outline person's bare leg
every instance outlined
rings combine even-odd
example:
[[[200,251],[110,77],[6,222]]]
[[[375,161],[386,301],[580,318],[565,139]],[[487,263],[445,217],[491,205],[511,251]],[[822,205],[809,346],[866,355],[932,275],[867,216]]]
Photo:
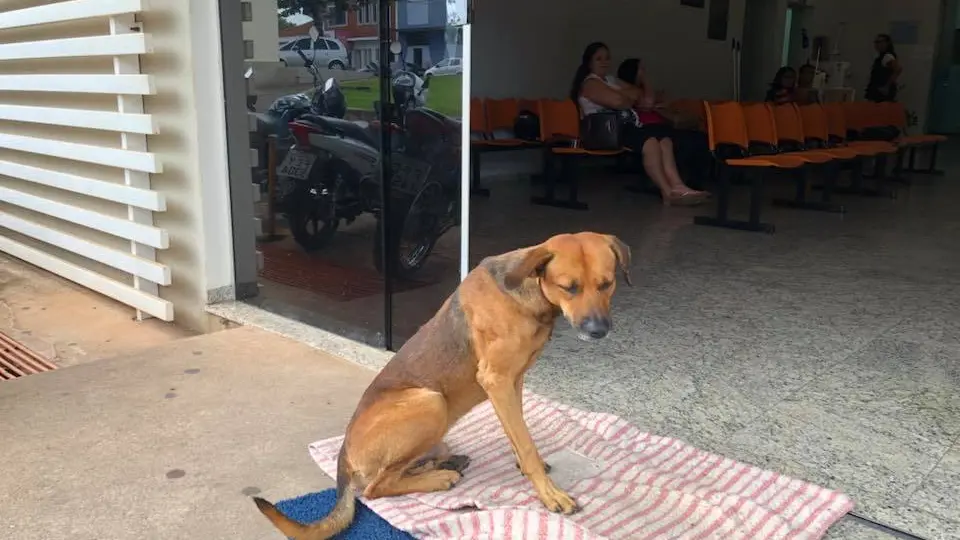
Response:
[[[676,193],[696,192],[685,184],[678,170],[672,140],[669,138],[664,138],[659,141],[659,145],[661,152],[661,159],[665,173],[670,182],[671,190]]]
[[[669,199],[672,189],[671,183],[664,169],[662,161],[662,151],[657,140],[650,138],[645,141],[642,149],[642,153],[644,170],[654,183],[660,189],[662,197],[665,201]]]

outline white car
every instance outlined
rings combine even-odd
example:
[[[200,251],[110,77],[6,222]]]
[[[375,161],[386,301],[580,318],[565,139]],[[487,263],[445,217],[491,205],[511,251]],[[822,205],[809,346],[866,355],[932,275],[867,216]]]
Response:
[[[460,58],[447,58],[439,62],[432,67],[425,71],[425,75],[432,76],[462,74],[462,63]]]
[[[289,42],[280,47],[278,52],[280,61],[286,66],[293,67],[303,67],[303,60],[297,53],[298,47],[308,59],[312,59],[319,67],[330,69],[345,69],[349,62],[347,51],[342,42],[336,39],[327,37],[320,37],[311,45],[311,37],[303,37]]]

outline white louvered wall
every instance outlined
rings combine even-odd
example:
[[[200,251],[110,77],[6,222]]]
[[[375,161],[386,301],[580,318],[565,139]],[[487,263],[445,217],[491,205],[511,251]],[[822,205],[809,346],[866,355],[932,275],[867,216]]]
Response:
[[[149,148],[150,135],[157,134],[157,122],[143,111],[143,96],[156,94],[151,76],[140,74],[140,56],[152,53],[150,33],[136,21],[147,0],[74,0],[57,2],[20,0],[16,2],[0,2],[0,250],[133,307],[140,318],[151,317],[173,321],[173,304],[159,297],[159,287],[172,284],[170,268],[156,262],[156,250],[169,248],[168,232],[154,225],[153,213],[167,211],[164,195],[151,189],[151,173],[162,173],[163,163]]]

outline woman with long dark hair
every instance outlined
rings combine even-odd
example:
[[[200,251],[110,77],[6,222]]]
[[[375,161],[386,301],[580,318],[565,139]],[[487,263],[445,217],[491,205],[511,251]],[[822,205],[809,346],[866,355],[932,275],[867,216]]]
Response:
[[[874,48],[878,54],[873,63],[867,88],[865,94],[865,98],[870,101],[879,102],[895,101],[897,93],[897,80],[902,71],[902,67],[898,60],[894,45],[890,36],[886,34],[879,34],[874,41]]]
[[[796,97],[796,88],[797,74],[795,70],[788,66],[783,66],[777,71],[765,97],[765,101],[780,104],[794,102]]]
[[[676,161],[681,174],[695,189],[705,185],[705,179],[709,176],[712,160],[706,135],[698,130],[683,129],[673,124],[671,120],[661,113],[666,110],[662,95],[656,91],[650,82],[643,61],[638,58],[629,58],[622,61],[617,71],[617,78],[625,83],[634,85],[642,91],[644,96],[640,103],[634,107],[643,125],[662,125],[669,128],[669,137],[674,142]]]
[[[645,171],[659,189],[665,205],[689,205],[702,203],[708,194],[691,188],[685,184],[677,168],[669,127],[658,125],[644,125],[633,108],[647,100],[644,91],[629,82],[621,81],[609,74],[610,62],[609,48],[601,42],[595,42],[586,47],[571,85],[570,98],[578,104],[582,116],[608,111],[621,111],[627,119],[624,124],[622,136],[624,145],[641,154]]]

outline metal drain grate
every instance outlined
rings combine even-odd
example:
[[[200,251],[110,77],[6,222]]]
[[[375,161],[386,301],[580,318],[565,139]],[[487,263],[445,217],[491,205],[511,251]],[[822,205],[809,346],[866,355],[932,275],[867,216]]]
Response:
[[[33,374],[55,370],[57,367],[35,352],[0,331],[0,381],[9,380]]]

